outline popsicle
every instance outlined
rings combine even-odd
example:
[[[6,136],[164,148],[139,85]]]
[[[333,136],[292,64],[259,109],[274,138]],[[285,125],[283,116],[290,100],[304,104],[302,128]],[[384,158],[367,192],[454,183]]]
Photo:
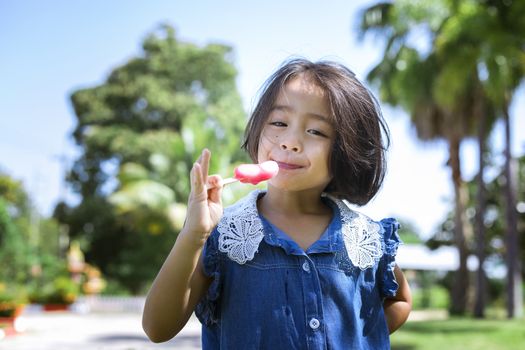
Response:
[[[256,185],[261,182],[268,180],[273,177],[278,173],[279,169],[277,162],[273,161],[266,161],[259,164],[242,164],[236,167],[234,171],[234,177],[228,178],[223,180],[223,185],[225,185],[238,181],[242,183],[250,183]]]

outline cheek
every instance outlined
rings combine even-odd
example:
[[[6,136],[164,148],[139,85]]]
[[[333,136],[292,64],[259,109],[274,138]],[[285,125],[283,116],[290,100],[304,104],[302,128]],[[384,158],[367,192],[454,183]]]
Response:
[[[264,135],[261,135],[261,138],[259,139],[257,157],[257,162],[259,163],[264,160],[265,160],[266,156],[267,155],[269,150],[268,143],[265,139]]]
[[[328,172],[330,172],[331,158],[332,154],[330,145],[325,147],[324,146],[322,152],[320,152],[319,157],[320,160],[321,158]]]
[[[268,127],[266,127],[262,130],[261,135],[261,140],[263,140],[263,138],[266,142],[275,143],[278,138],[278,130],[274,128]]]
[[[327,156],[327,169],[329,177],[330,177],[330,181],[332,180],[334,176],[333,172],[332,161],[332,154],[330,151]]]
[[[258,145],[257,160],[259,162],[268,160],[268,157],[271,152],[278,144],[278,136],[264,131],[262,132]]]
[[[264,147],[268,148],[274,146],[272,145],[278,144],[278,141],[279,137],[277,133],[272,131],[268,129],[264,129],[261,135],[259,142],[259,147]]]

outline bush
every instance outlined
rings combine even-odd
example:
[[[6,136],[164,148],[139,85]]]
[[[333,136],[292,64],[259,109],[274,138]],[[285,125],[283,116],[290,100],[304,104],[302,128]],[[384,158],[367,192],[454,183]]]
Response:
[[[128,296],[132,295],[132,294],[127,287],[123,285],[116,280],[112,279],[110,279],[106,281],[106,285],[104,289],[102,290],[101,294],[103,295],[116,296],[116,295],[121,296]]]
[[[4,283],[0,283],[0,317],[13,317],[17,310],[24,306],[28,301],[26,292],[24,288],[20,286],[8,285]]]
[[[50,283],[48,283],[41,287],[36,287],[30,295],[29,297],[31,302],[41,304],[63,304],[68,305],[74,303],[80,292],[80,289],[78,284],[68,277],[62,276],[56,278]]]
[[[449,293],[446,288],[436,285],[432,286],[424,289],[420,288],[412,291],[413,295],[413,309],[417,310],[420,309],[447,309],[449,305]]]

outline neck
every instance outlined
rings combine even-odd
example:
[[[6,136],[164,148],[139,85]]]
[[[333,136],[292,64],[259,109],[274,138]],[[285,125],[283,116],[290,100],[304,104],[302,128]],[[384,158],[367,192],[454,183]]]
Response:
[[[259,202],[259,209],[264,213],[268,214],[272,212],[290,216],[297,215],[320,215],[332,212],[323,202],[321,199],[321,192],[316,190],[308,191],[285,191],[269,186],[266,194]]]

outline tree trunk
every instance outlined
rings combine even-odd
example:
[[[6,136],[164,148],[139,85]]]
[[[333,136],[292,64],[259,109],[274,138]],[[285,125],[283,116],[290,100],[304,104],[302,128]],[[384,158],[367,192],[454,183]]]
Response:
[[[469,230],[467,226],[468,222],[465,211],[467,200],[467,193],[461,176],[460,159],[459,150],[460,152],[460,138],[452,137],[449,141],[450,166],[452,171],[452,179],[454,187],[455,199],[454,234],[454,239],[459,255],[459,266],[454,276],[451,297],[450,313],[454,315],[461,315],[465,314],[469,289],[469,279],[467,266],[468,248],[467,249],[466,235]]]
[[[518,252],[519,246],[519,238],[517,230],[516,193],[517,193],[516,180],[517,168],[516,161],[512,159],[511,150],[510,117],[507,106],[504,110],[505,136],[505,174],[506,182],[505,186],[506,212],[506,246],[507,278],[507,318],[513,318],[522,317],[523,311],[521,266],[520,257]]]
[[[486,117],[486,111],[482,102],[480,102],[478,133],[478,137],[479,155],[478,153],[479,171],[477,177],[476,221],[475,219],[476,253],[478,260],[478,269],[476,275],[476,296],[474,308],[474,316],[477,318],[484,318],[485,314],[486,298],[486,276],[484,267],[485,257],[485,225],[484,221],[486,208],[486,191],[484,179],[485,162],[484,155],[485,151]]]

